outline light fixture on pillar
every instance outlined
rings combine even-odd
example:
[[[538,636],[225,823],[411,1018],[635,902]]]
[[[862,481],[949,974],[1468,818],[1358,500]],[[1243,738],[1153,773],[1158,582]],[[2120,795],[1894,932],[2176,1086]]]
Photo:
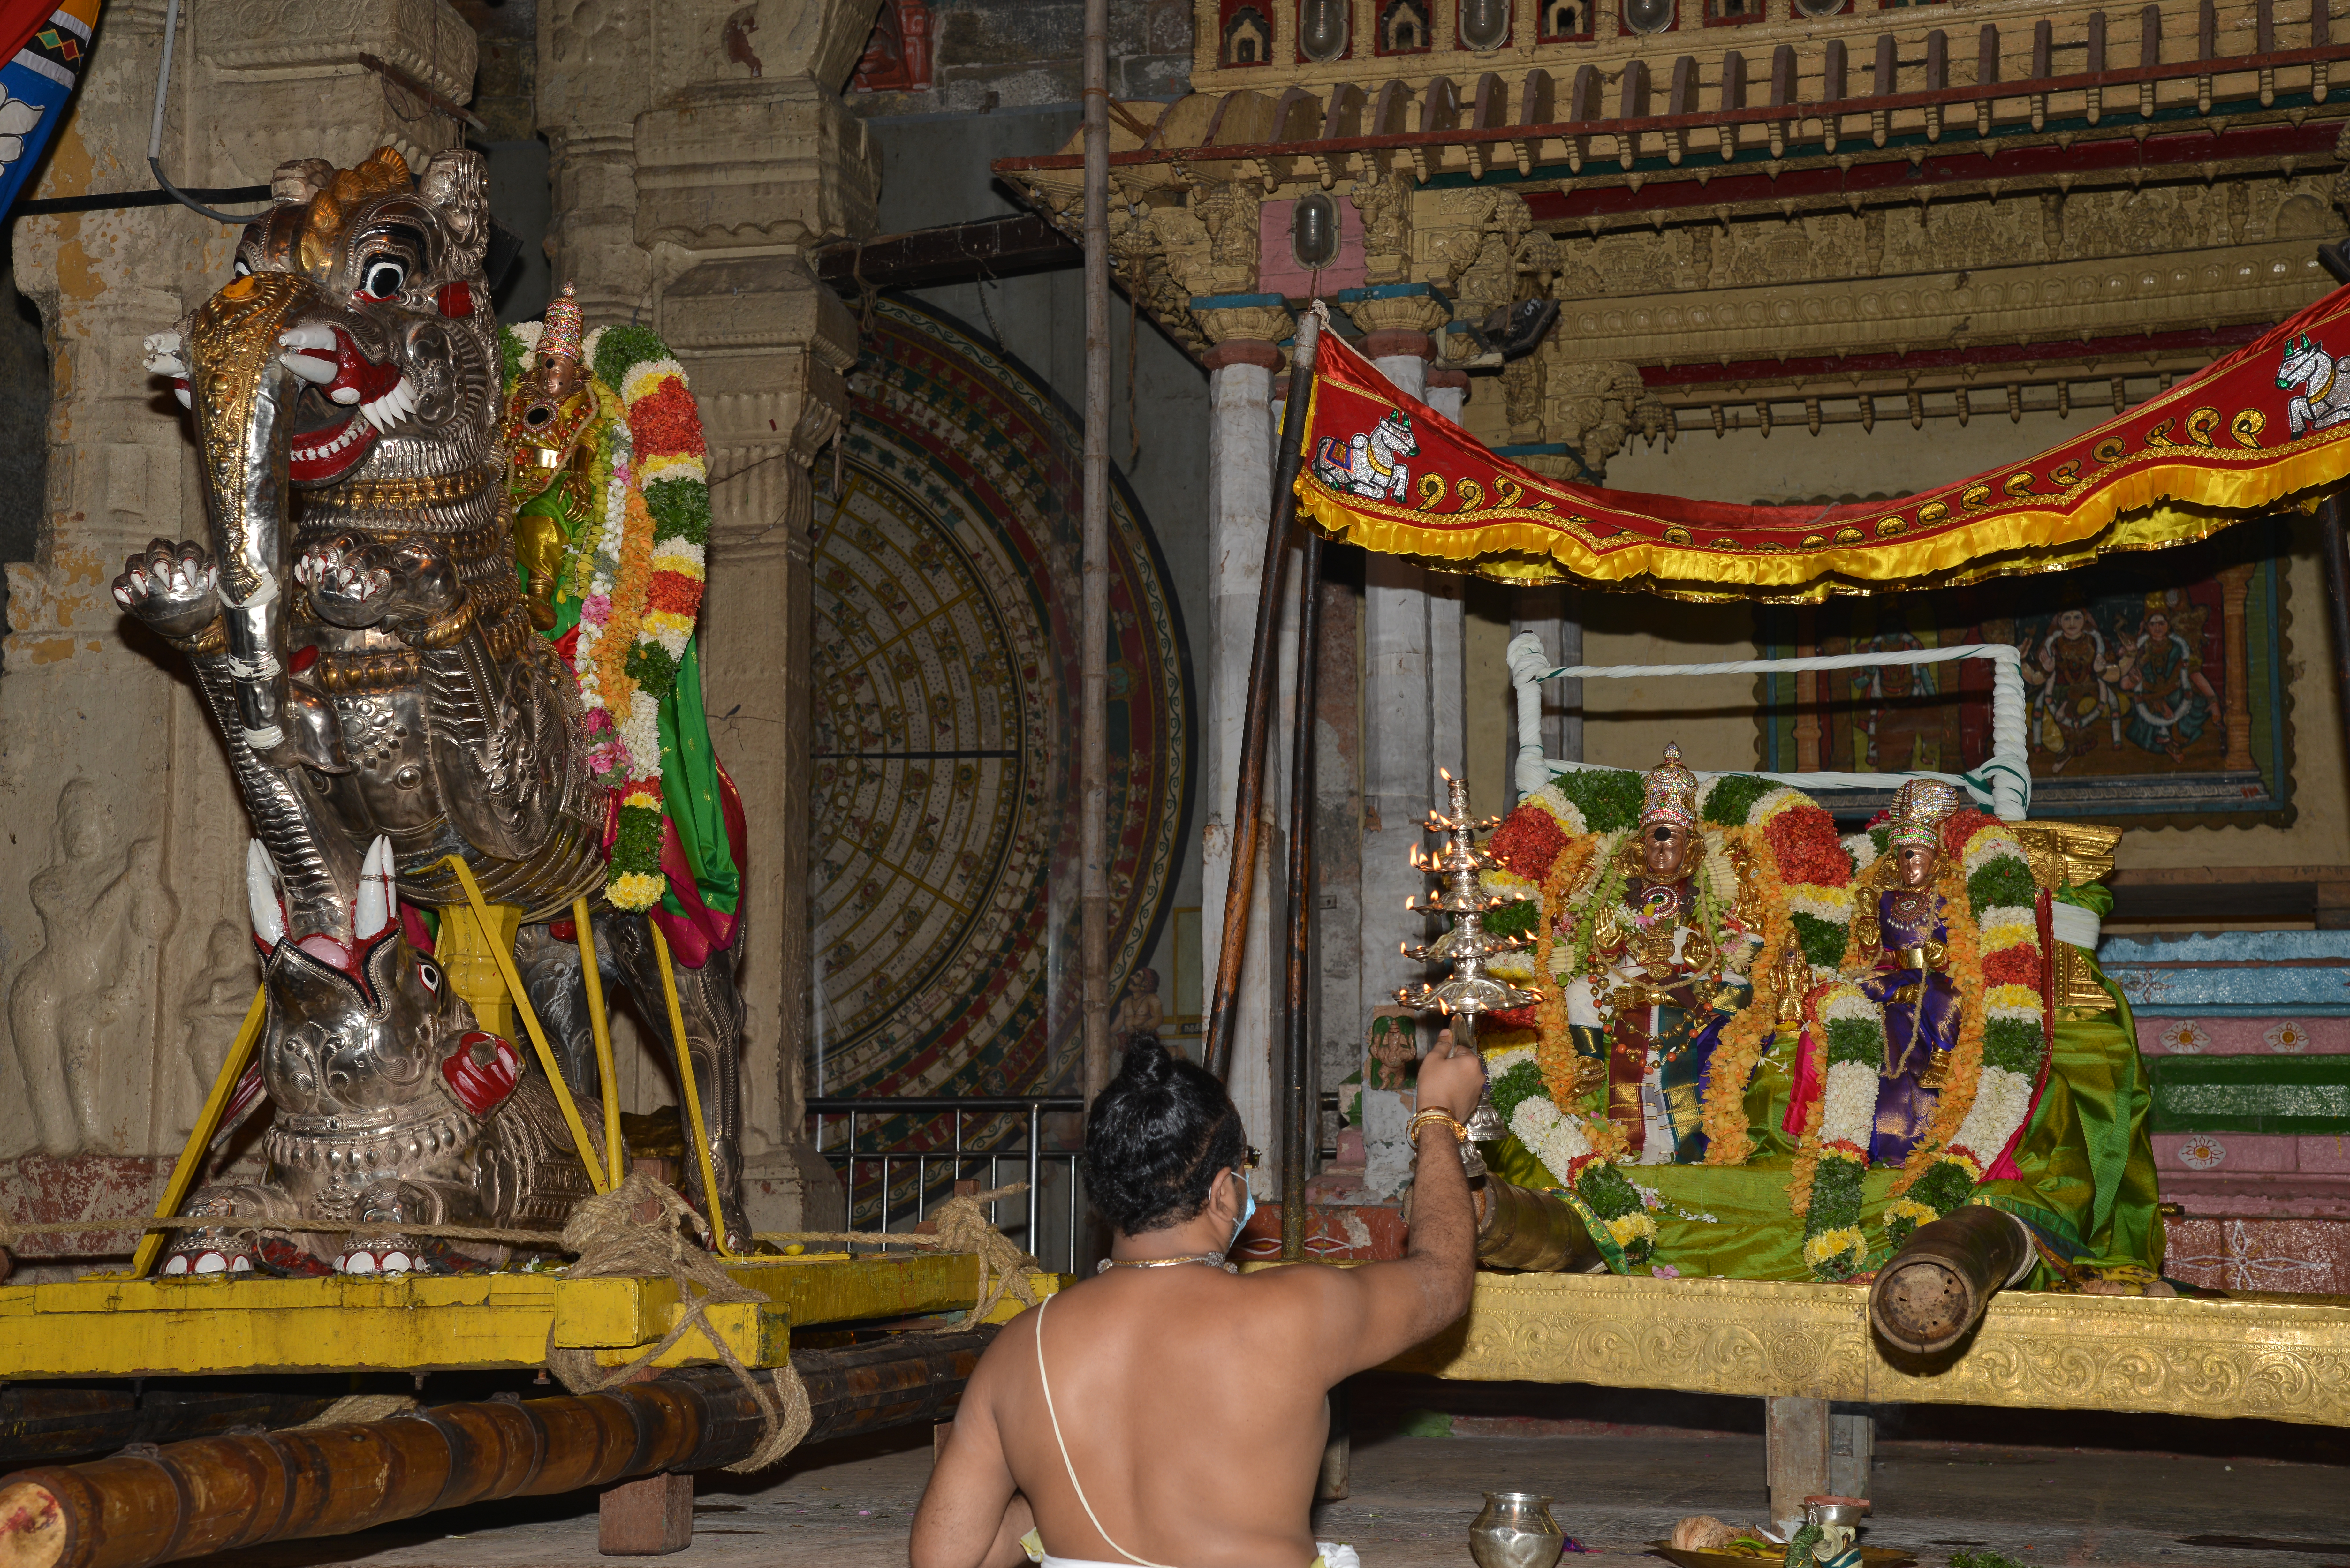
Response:
[[[1670,30],[1676,20],[1676,0],[1624,0],[1622,16],[1625,26],[1636,34],[1654,34]]]
[[[1328,193],[1315,190],[1299,198],[1294,207],[1292,230],[1293,251],[1298,265],[1311,272],[1327,267],[1336,260],[1339,247],[1339,218],[1336,202]]]
[[[1348,0],[1301,0],[1299,36],[1301,51],[1310,62],[1327,63],[1344,57],[1348,47]]]
[[[1482,52],[1498,48],[1509,41],[1511,0],[1460,0],[1460,36],[1463,43],[1472,50]]]

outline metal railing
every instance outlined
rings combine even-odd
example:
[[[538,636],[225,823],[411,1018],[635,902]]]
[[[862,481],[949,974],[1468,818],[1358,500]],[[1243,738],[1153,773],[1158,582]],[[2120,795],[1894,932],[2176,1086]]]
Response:
[[[1004,1227],[997,1202],[990,1218],[1008,1232],[1019,1231],[1024,1248],[1044,1262],[1046,1220],[1059,1218],[1045,1203],[1048,1176],[1057,1171],[1066,1198],[1063,1272],[1076,1272],[1082,1234],[1081,1147],[1044,1148],[1039,1123],[1049,1113],[1083,1113],[1085,1101],[1072,1095],[1011,1097],[816,1097],[806,1102],[819,1154],[843,1171],[853,1219],[858,1199],[860,1168],[877,1177],[876,1229],[889,1231],[893,1204],[892,1175],[911,1169],[911,1221],[924,1219],[934,1168],[945,1168],[949,1180],[964,1179],[967,1170],[985,1162],[987,1189],[1004,1185],[1003,1166],[1012,1164],[1027,1185],[1023,1222]],[[917,1127],[951,1117],[947,1147],[920,1147],[900,1133],[895,1141],[879,1142],[883,1125],[910,1121]],[[1006,1117],[1014,1124],[1010,1143],[1001,1142]],[[972,1136],[991,1139],[983,1147],[966,1147]],[[827,1140],[829,1117],[833,1141]]]

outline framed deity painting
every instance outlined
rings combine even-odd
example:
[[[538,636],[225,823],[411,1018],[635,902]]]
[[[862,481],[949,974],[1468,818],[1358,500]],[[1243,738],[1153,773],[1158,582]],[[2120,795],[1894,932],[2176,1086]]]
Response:
[[[2257,524],[2235,528],[2197,545],[2107,559],[2075,572],[2002,578],[1968,588],[1855,597],[1761,611],[1764,656],[1776,658],[2002,642],[2022,653],[2034,817],[2085,817],[2138,826],[2288,825],[2293,819],[2287,535],[2281,525]],[[1760,766],[1768,772],[1969,772],[1991,754],[1991,663],[1971,660],[1764,674],[1758,679]],[[1830,796],[1840,814],[1877,809],[1876,791]]]

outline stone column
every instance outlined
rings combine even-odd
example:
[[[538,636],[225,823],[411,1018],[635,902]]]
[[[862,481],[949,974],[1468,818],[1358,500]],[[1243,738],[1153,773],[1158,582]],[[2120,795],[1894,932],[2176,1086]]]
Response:
[[[1463,766],[1462,583],[1452,574],[1432,573],[1394,556],[1367,556],[1363,603],[1361,910],[1357,941],[1360,1003],[1352,1031],[1357,1042],[1366,1041],[1372,1009],[1391,1003],[1396,990],[1426,978],[1427,971],[1400,954],[1399,941],[1420,941],[1434,933],[1425,921],[1406,913],[1405,899],[1428,891],[1428,880],[1411,864],[1411,849],[1427,844],[1421,826],[1430,809],[1442,800],[1437,769]],[[1396,284],[1346,292],[1340,301],[1365,336],[1358,347],[1399,390],[1418,399],[1429,391],[1429,362],[1436,352],[1430,334],[1450,320],[1449,304],[1427,284]],[[1399,1186],[1409,1166],[1399,1143],[1405,1108],[1391,1092],[1365,1092],[1366,1186],[1384,1197]],[[1457,416],[1464,388],[1438,386],[1438,412]],[[1336,1034],[1342,1021],[1326,1020],[1326,1032]]]
[[[586,319],[592,326],[627,319],[650,305],[652,282],[651,257],[636,238],[635,128],[637,117],[650,107],[653,91],[651,0],[551,0],[538,12],[537,124],[548,141],[554,215],[546,241],[556,293],[567,280],[575,286]]]
[[[1566,585],[1515,589],[1512,594],[1511,638],[1531,631],[1540,638],[1547,655],[1557,665],[1570,665],[1584,661],[1579,591]],[[1541,743],[1544,756],[1558,760],[1581,761],[1583,745],[1583,681],[1578,679],[1550,681],[1543,686]],[[1510,795],[1497,811],[1516,804],[1516,763],[1521,738],[1516,730],[1514,688],[1505,670],[1494,674],[1495,690],[1512,716],[1506,746]],[[1476,678],[1482,689],[1488,673],[1480,671]]]
[[[1206,357],[1211,391],[1208,499],[1210,614],[1203,656],[1196,664],[1204,697],[1201,775],[1207,813],[1202,831],[1201,949],[1203,1002],[1211,1006],[1223,939],[1225,900],[1231,875],[1243,722],[1247,699],[1272,495],[1275,431],[1271,393],[1284,356],[1277,346],[1294,328],[1280,296],[1216,296],[1193,299],[1192,311],[1214,346]],[[1275,715],[1264,763],[1255,884],[1233,1033],[1229,1087],[1263,1159],[1254,1179],[1261,1199],[1279,1193],[1277,1109],[1274,1100],[1274,1001],[1282,980],[1284,901],[1278,895],[1286,862],[1287,717],[1294,704],[1295,556],[1281,624]]]
[[[647,46],[651,106],[634,120],[634,241],[649,256],[651,317],[685,366],[706,422],[712,510],[703,639],[704,693],[715,742],[743,793],[750,830],[743,985],[748,1008],[745,1066],[746,1206],[759,1230],[824,1223],[840,1201],[837,1184],[806,1139],[802,1107],[808,998],[809,658],[814,610],[810,576],[811,462],[843,419],[858,339],[853,317],[813,275],[804,254],[815,244],[871,231],[879,176],[878,151],[838,96],[870,29],[876,0],[833,0],[812,5],[777,0],[684,0],[665,6]],[[608,248],[598,252],[618,267],[626,257]],[[561,24],[542,21],[542,45]]]
[[[9,1048],[0,1052],[0,1208],[18,1212],[35,1196],[66,1202],[66,1212],[127,1213],[151,1202],[149,1179],[174,1156],[259,980],[246,932],[242,873],[247,823],[216,740],[178,656],[120,616],[108,588],[128,555],[155,537],[198,538],[203,532],[191,437],[167,389],[142,369],[142,338],[171,327],[228,279],[236,232],[182,208],[151,206],[22,219],[13,249],[19,287],[41,313],[53,371],[45,520],[34,562],[11,565],[5,691],[0,695],[0,796],[16,828],[0,847],[0,886],[12,910],[3,961]],[[442,0],[323,9],[289,33],[266,6],[208,6],[183,13],[167,108],[162,160],[172,179],[198,188],[265,184],[280,161],[315,155],[348,166],[388,143],[416,165],[457,141],[458,125],[359,63],[370,55],[462,101],[474,76],[474,31]],[[86,79],[55,142],[36,196],[149,189],[144,167],[164,6],[147,0],[110,7]],[[80,1251],[120,1250],[120,1239],[101,1239]]]

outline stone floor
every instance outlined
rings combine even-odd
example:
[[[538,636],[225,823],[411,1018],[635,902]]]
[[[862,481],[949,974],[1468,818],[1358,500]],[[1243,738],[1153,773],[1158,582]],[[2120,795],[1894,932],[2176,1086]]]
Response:
[[[2030,1565],[2127,1564],[2184,1568],[2350,1568],[2350,1434],[2277,1425],[1911,1408],[1883,1413],[1866,1544],[1904,1547],[1929,1568],[1941,1568],[1953,1551],[1994,1549]],[[1319,1533],[1357,1543],[1368,1568],[1468,1568],[1465,1534],[1484,1488],[1538,1489],[1552,1494],[1560,1524],[1600,1559],[1659,1561],[1643,1546],[1692,1511],[1744,1523],[1765,1510],[1759,1404],[1589,1390],[1471,1387],[1387,1378],[1358,1400],[1352,1496],[1318,1511]],[[927,1432],[805,1452],[771,1480],[706,1478],[695,1504],[697,1540],[677,1564],[902,1568],[908,1524],[931,1468]],[[496,1504],[335,1542],[293,1542],[237,1556],[238,1568],[567,1568],[598,1563],[594,1501],[585,1497]]]

